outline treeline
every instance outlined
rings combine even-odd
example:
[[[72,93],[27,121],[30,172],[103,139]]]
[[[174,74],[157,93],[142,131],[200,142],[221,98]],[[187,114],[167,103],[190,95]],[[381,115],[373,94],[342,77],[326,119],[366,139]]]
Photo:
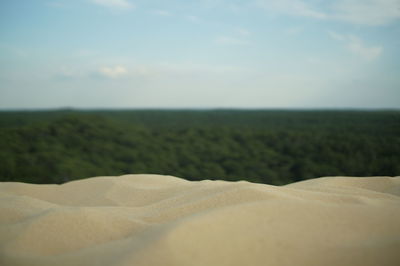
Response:
[[[245,111],[231,110],[197,111],[184,110],[86,111],[61,110],[42,112],[0,112],[0,181],[17,181],[35,183],[63,183],[71,180],[95,176],[143,173],[168,174],[192,180],[210,179],[243,180],[277,185],[323,176],[345,175],[350,176],[400,175],[400,111]]]

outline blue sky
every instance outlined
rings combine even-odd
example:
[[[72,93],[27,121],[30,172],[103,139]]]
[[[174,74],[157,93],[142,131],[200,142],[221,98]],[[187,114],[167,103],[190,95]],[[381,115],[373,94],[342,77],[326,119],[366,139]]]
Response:
[[[227,0],[44,0],[0,0],[0,109],[77,107],[82,108],[400,108],[400,0]]]

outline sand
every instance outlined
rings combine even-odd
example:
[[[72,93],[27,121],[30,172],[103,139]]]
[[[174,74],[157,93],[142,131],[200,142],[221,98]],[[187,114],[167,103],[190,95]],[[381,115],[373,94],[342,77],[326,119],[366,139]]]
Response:
[[[194,265],[269,265],[273,266],[356,265],[400,265],[400,177],[370,177],[366,178],[344,177],[327,177],[295,183],[281,187],[243,182],[208,181],[191,182],[171,176],[147,175],[127,175],[118,177],[98,177],[71,182],[61,185],[38,185],[19,183],[0,183],[0,265],[53,265],[147,265],[181,266]]]

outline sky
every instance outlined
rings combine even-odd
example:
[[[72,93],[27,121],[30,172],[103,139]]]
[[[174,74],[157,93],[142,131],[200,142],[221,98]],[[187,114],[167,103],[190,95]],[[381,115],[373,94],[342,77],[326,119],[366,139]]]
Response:
[[[0,0],[0,109],[75,108],[338,108],[400,108],[400,0],[168,0]]]

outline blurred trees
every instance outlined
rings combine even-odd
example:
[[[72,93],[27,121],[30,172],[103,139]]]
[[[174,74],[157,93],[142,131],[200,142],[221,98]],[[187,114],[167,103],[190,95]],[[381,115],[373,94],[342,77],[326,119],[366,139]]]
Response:
[[[345,175],[365,176],[380,175],[400,175],[400,112],[394,112],[294,111],[165,111],[148,110],[144,111],[103,111],[81,112],[68,111],[48,112],[0,112],[0,181],[18,181],[36,183],[61,183],[80,178],[103,175],[117,175],[131,173],[149,173],[173,175],[192,180],[210,179],[241,180],[273,184],[283,184],[322,176]]]

